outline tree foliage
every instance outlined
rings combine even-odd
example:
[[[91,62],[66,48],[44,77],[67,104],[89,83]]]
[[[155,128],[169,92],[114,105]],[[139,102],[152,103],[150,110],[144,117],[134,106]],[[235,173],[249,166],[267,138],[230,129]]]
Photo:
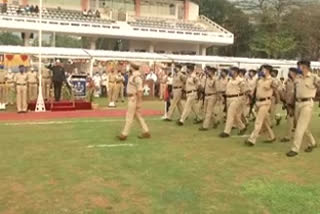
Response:
[[[18,36],[8,32],[2,32],[4,33],[0,33],[0,45],[22,45],[23,43],[22,39]]]

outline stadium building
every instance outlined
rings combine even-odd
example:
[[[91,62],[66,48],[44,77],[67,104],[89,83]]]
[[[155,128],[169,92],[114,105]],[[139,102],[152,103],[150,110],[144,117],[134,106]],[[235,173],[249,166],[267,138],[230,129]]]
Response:
[[[120,50],[126,51],[177,54],[202,55],[206,55],[206,48],[213,46],[223,46],[233,44],[234,38],[233,34],[206,17],[199,14],[199,6],[197,1],[183,0],[64,0],[43,0],[43,14],[41,26],[44,33],[49,34],[70,35],[88,38],[91,49],[96,49],[96,42],[98,38],[106,38],[118,41],[122,44]],[[38,5],[38,0],[9,0],[6,5],[1,4],[0,23],[0,30],[16,32],[21,32],[23,37],[25,46],[30,45],[30,39],[34,33],[38,32],[39,21],[37,12],[25,10],[25,6]],[[52,39],[52,46],[55,46],[55,39]],[[113,46],[106,49],[113,50]]]

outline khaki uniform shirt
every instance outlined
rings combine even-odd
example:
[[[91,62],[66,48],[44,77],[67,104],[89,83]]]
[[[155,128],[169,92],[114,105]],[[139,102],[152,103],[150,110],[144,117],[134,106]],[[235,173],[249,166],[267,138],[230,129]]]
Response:
[[[216,86],[217,90],[219,93],[223,93],[223,95],[226,91],[227,86],[228,82],[228,78],[226,77],[224,78],[220,77],[217,79]]]
[[[124,81],[124,76],[123,78],[122,74],[118,74],[116,77],[116,82],[119,83],[123,83]]]
[[[319,89],[320,85],[320,78],[316,75],[309,72],[305,78],[303,75],[298,75],[295,79],[296,98],[314,98],[316,95],[317,89]]]
[[[6,78],[6,83],[8,84],[10,84],[14,83],[14,79],[15,75],[12,73],[7,73]]]
[[[248,87],[250,91],[251,94],[253,94],[256,88],[257,82],[257,77],[250,78],[250,76],[247,80]]]
[[[209,77],[208,75],[207,80],[205,86],[205,93],[206,95],[211,94],[215,94],[217,91],[216,85],[217,79],[216,77]]]
[[[29,72],[27,73],[28,83],[37,83],[38,81],[38,77],[36,72]]]
[[[294,89],[295,91],[294,86],[295,88],[294,83],[294,81],[290,78],[286,80],[284,84],[284,89],[281,95],[282,96],[282,100],[284,100],[286,104],[294,104],[294,92],[295,94]]]
[[[17,73],[15,76],[15,81],[17,85],[26,85],[28,80],[28,78],[26,74],[24,73]]]
[[[244,79],[240,78],[241,77],[237,77],[234,79],[231,78],[227,84],[226,89],[226,95],[237,95],[243,93],[247,91],[246,89],[246,85]]]
[[[108,79],[109,83],[115,83],[117,79],[117,74],[113,73],[111,73],[108,75]]]
[[[194,91],[198,89],[199,84],[199,80],[196,75],[197,74],[193,73],[187,77],[186,84],[186,92],[188,93],[190,91]]]
[[[168,76],[164,74],[165,75],[162,75],[160,79],[160,83],[165,84],[167,83]]]
[[[0,84],[4,84],[6,80],[6,72],[4,71],[0,71]]]
[[[142,91],[143,91],[143,81],[140,75],[140,72],[138,71],[134,71],[132,75],[129,76],[127,88],[127,94],[137,94],[137,92]]]
[[[51,73],[49,69],[45,68],[42,70],[42,77],[43,79],[47,79],[51,77]]]
[[[176,73],[176,71],[173,75],[173,87],[183,87],[185,80],[185,76],[180,72]]]
[[[268,77],[259,79],[257,83],[257,92],[256,90],[257,103],[262,104],[267,103],[271,104],[271,98],[273,95],[275,89],[276,91],[278,87],[277,81],[276,83],[275,79],[270,76]],[[270,98],[264,101],[259,102],[259,99],[263,99],[265,98]]]

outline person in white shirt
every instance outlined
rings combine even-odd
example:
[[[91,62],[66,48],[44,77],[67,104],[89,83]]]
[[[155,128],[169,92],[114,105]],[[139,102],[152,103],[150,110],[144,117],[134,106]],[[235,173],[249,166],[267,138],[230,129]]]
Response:
[[[93,77],[94,84],[95,86],[95,90],[94,95],[95,97],[99,97],[101,92],[101,80],[102,80],[100,75],[97,71]]]
[[[108,86],[108,76],[106,72],[104,71],[101,77],[101,96],[105,97],[107,96]]]
[[[146,80],[153,80],[155,84],[157,82],[158,78],[156,74],[155,75],[154,71],[152,71],[146,76]]]

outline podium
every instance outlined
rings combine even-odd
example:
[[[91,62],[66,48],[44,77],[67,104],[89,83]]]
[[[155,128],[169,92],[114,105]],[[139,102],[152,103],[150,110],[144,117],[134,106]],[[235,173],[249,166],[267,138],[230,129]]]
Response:
[[[85,99],[87,91],[86,85],[86,81],[87,77],[86,75],[72,75],[71,77],[71,81],[73,93],[74,97],[76,100]]]

